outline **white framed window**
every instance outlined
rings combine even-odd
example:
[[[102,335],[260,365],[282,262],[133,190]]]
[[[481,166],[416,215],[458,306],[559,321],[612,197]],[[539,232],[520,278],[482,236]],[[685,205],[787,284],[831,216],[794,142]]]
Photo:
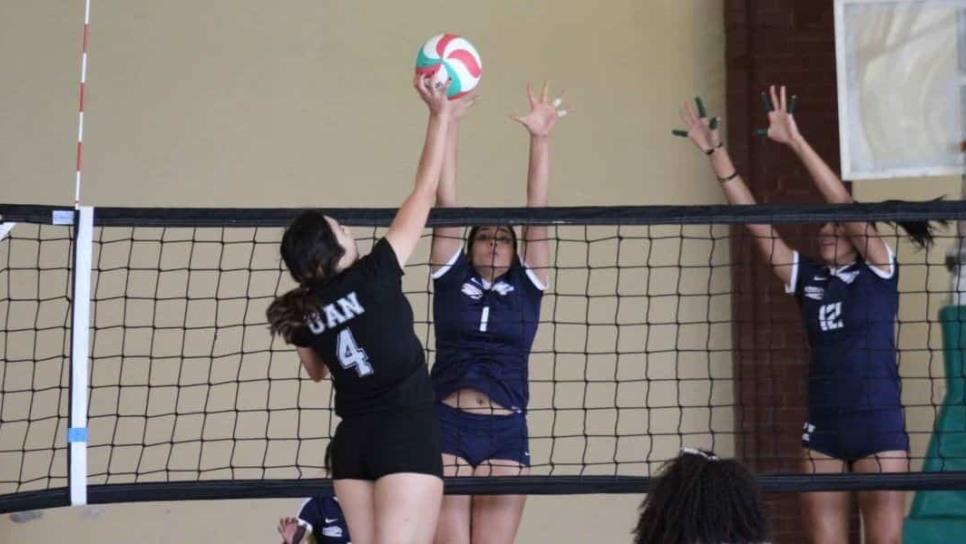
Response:
[[[966,0],[835,0],[835,29],[841,165],[843,179],[873,179],[963,174],[964,165],[961,143],[965,140],[966,84]]]

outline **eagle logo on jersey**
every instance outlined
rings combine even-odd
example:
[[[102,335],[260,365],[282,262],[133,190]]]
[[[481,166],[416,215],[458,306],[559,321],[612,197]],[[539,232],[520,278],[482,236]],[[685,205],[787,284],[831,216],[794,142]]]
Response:
[[[841,271],[839,272],[833,272],[833,275],[837,277],[847,284],[851,284],[855,280],[859,273],[859,271]]]
[[[486,290],[494,291],[500,295],[505,296],[514,291],[514,287],[510,284],[502,280],[497,282],[488,288],[474,278],[464,283],[461,290],[463,294],[474,300],[480,300]]]

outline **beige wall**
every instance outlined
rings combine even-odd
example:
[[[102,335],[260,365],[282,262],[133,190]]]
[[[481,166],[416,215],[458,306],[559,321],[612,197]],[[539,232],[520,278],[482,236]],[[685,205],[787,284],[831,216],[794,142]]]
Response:
[[[708,0],[610,0],[606,2],[366,2],[297,0],[277,6],[250,0],[152,3],[94,0],[82,202],[93,205],[184,206],[395,206],[409,190],[426,114],[408,86],[414,54],[422,39],[446,29],[472,38],[484,59],[483,99],[464,124],[460,196],[468,205],[521,205],[526,155],[526,135],[505,116],[525,107],[524,83],[548,77],[566,92],[573,114],[562,121],[554,136],[553,204],[715,203],[722,197],[692,148],[669,136],[680,100],[700,91],[715,112],[724,106],[723,19],[721,3]],[[708,242],[680,242],[677,229],[630,230],[654,240],[618,247],[616,241],[558,247],[561,263],[616,260],[630,268],[647,261],[651,270],[558,272],[555,293],[583,292],[589,283],[601,294],[621,289],[626,298],[646,283],[646,295],[676,294],[643,306],[651,327],[622,325],[639,321],[643,309],[598,298],[592,307],[550,295],[545,310],[615,327],[541,329],[537,347],[647,347],[654,351],[645,362],[637,357],[560,358],[555,368],[547,355],[533,358],[534,380],[585,376],[587,363],[593,376],[648,377],[651,384],[594,385],[589,402],[662,405],[683,401],[693,408],[625,410],[622,421],[638,434],[645,419],[650,432],[694,431],[682,439],[692,445],[712,445],[706,426],[725,433],[733,428],[730,407],[707,413],[701,403],[730,404],[730,357],[724,354],[708,359],[673,350],[730,347],[730,327],[674,325],[691,317],[729,318],[730,299],[680,298],[730,284],[725,268],[698,272],[661,270],[661,264],[708,264]],[[0,202],[67,204],[72,201],[81,3],[14,0],[0,3],[0,63],[6,75],[0,89]],[[295,510],[298,500],[269,500],[116,505],[44,511],[40,519],[23,523],[0,518],[0,541],[61,540],[111,542],[136,538],[143,542],[193,541],[266,541],[274,537],[274,518]],[[519,542],[627,541],[638,496],[531,497],[520,534]],[[942,375],[942,361],[928,351],[940,345],[938,326],[923,332],[918,325],[900,331],[904,393],[910,405],[940,398],[943,384],[920,377]],[[581,429],[580,388],[534,386],[534,406],[557,406],[557,421],[547,421],[549,411],[530,414],[533,429],[560,433]],[[855,195],[863,201],[959,194],[958,179],[916,181],[856,183]],[[949,276],[938,268],[903,267],[903,291],[946,290]],[[902,320],[933,319],[944,301],[944,294],[913,294],[903,297]],[[655,460],[673,455],[681,440],[627,440],[620,455],[648,450]],[[934,411],[927,405],[909,412],[910,429],[928,430]],[[424,271],[412,270],[406,284],[413,291],[426,289]],[[110,413],[114,397],[93,396],[94,413]],[[713,265],[727,262],[727,245],[719,242],[711,255]],[[727,455],[734,449],[726,434],[714,437],[714,447]],[[899,254],[903,263],[924,261],[903,244]],[[534,456],[549,459],[546,442],[534,441]],[[327,388],[307,383],[302,389],[320,391],[317,402],[326,403]],[[942,245],[926,257],[934,265],[942,261]],[[679,394],[672,385],[677,378],[693,378]],[[415,297],[416,315],[426,315],[425,298]],[[926,435],[914,436],[914,452],[922,453]],[[575,450],[561,449],[556,460],[566,462]],[[98,348],[109,354],[115,347],[103,338]],[[158,367],[154,378],[164,380],[171,369]],[[103,469],[103,456],[94,455],[91,462]],[[612,419],[591,423],[606,428]]]
[[[554,136],[553,205],[718,202],[721,196],[689,146],[671,137],[678,102],[699,91],[717,112],[724,106],[723,16],[720,2],[614,0],[606,2],[368,2],[295,0],[277,5],[246,0],[143,2],[95,0],[92,14],[83,203],[93,205],[172,206],[396,206],[410,188],[426,112],[409,87],[415,51],[425,37],[451,30],[471,38],[483,56],[482,100],[463,125],[460,196],[469,205],[521,205],[526,157],[526,134],[506,117],[525,108],[524,83],[550,77],[555,90],[566,90],[573,114],[562,121]],[[0,200],[7,203],[72,203],[77,81],[82,13],[80,3],[15,1],[0,3],[0,62],[6,74],[0,94]],[[267,541],[274,537],[274,519],[295,510],[298,500],[118,505],[45,511],[41,519],[24,523],[0,519],[0,541],[67,539],[102,543],[136,538],[144,542],[199,541],[207,533],[217,541]],[[625,541],[633,523],[638,496],[531,497],[520,534],[519,542]],[[631,359],[622,363],[612,359],[595,368],[605,374],[652,372],[656,385],[674,377],[672,357],[648,371]],[[655,412],[655,425],[707,428],[709,413]],[[675,399],[668,388],[620,391],[621,401],[664,404]],[[599,285],[642,285],[646,278],[631,271],[621,278],[594,276]],[[556,277],[556,290],[582,289],[588,278],[579,272]],[[623,259],[673,259],[673,250],[659,245]],[[658,322],[674,319],[670,301],[647,311]],[[705,292],[708,277],[680,278],[686,290]],[[600,319],[626,309],[603,302],[592,310]],[[91,398],[94,412],[109,410],[114,397]],[[724,384],[730,376],[729,357],[714,361]],[[696,405],[711,395],[707,380],[694,388]],[[617,245],[595,244],[600,259],[612,259]],[[730,389],[718,384],[714,402],[730,403]],[[563,410],[555,432],[565,432],[574,420]],[[534,390],[534,403],[548,404],[551,391]],[[715,428],[730,430],[730,409],[722,420],[715,414]],[[643,341],[643,329],[625,333],[625,343]],[[652,445],[657,455],[669,457],[677,446]],[[730,453],[731,438],[717,436],[715,446]],[[727,297],[714,302],[717,314],[728,315]],[[568,331],[575,345],[592,332]],[[409,281],[423,290],[426,281],[411,271]],[[608,334],[587,344],[614,346]],[[546,374],[545,361],[534,361],[535,376]],[[725,259],[728,247],[720,243],[713,259]],[[718,330],[716,343],[727,348],[728,334]],[[713,284],[727,286],[727,275],[716,272]],[[702,314],[710,302],[678,315]],[[673,283],[675,278],[655,278],[654,285]],[[530,424],[546,425],[537,412]],[[618,393],[605,389],[602,403]],[[706,246],[691,250],[709,258]],[[662,336],[654,346],[672,347]],[[103,340],[100,349],[110,352],[111,341]],[[689,439],[709,445],[707,435]],[[558,404],[573,398],[558,392]],[[624,447],[648,447],[638,440]],[[569,310],[581,315],[587,305]]]
[[[521,205],[527,137],[505,114],[524,110],[524,83],[547,77],[566,92],[573,114],[562,121],[554,136],[553,205],[720,203],[721,195],[692,148],[667,134],[677,123],[676,104],[699,91],[714,111],[724,109],[723,18],[721,3],[708,0],[613,0],[594,2],[369,2],[296,0],[277,5],[249,0],[142,2],[94,0],[83,203],[95,205],[188,206],[395,206],[410,188],[426,114],[408,86],[416,48],[428,36],[448,29],[470,37],[484,56],[483,99],[463,125],[460,196],[467,205]],[[81,3],[14,0],[0,3],[0,62],[5,75],[0,90],[0,202],[68,204],[72,199]],[[41,519],[23,524],[0,519],[0,541],[76,539],[82,533],[90,543],[120,541],[136,533],[143,542],[200,541],[203,533],[219,541],[265,541],[273,538],[274,518],[294,510],[297,500],[117,505],[45,511]],[[613,329],[621,330],[621,346],[647,345],[656,352],[676,349],[730,346],[728,329],[676,327],[673,323],[710,310],[722,319],[730,315],[729,300],[655,299],[643,310],[654,327],[621,327],[640,316],[642,310],[598,299],[592,307],[550,296],[546,308],[604,324],[618,315],[618,325],[600,336],[584,327],[541,330],[537,347],[614,346]],[[645,402],[652,407],[685,399],[696,406],[710,395],[718,403],[729,404],[730,357],[688,360],[689,354],[652,354],[647,361],[592,358],[590,372],[633,378],[646,373],[652,384],[590,390],[590,402]],[[520,534],[519,542],[626,541],[638,496],[531,497]],[[622,265],[651,264],[653,277],[631,269],[618,278],[605,271],[559,273],[554,284],[557,293],[649,284],[649,297],[678,288],[687,295],[730,284],[725,271],[664,273],[655,267],[693,258],[707,264],[709,249],[700,242],[682,248],[675,238],[621,249]],[[910,430],[927,431],[943,391],[941,358],[931,351],[941,346],[938,326],[915,325],[899,330],[905,394]],[[901,320],[933,319],[944,302],[949,276],[939,267],[903,266],[902,287],[904,294]],[[959,195],[959,179],[856,183],[855,194],[862,201]],[[706,429],[709,416],[718,432],[732,429],[730,408],[709,415],[698,409],[649,410],[653,433]],[[557,433],[581,428],[580,387],[556,389]],[[623,452],[650,448],[654,459],[673,455],[678,439],[660,442],[628,441]],[[944,244],[924,257],[902,242],[898,251],[902,263],[941,263]],[[556,377],[582,376],[587,359],[559,360]],[[561,262],[587,262],[586,244],[559,247]],[[618,244],[595,243],[593,258],[614,261]],[[549,358],[537,356],[532,365],[535,379],[549,379]],[[406,277],[411,290],[425,290],[425,275],[416,269]],[[534,405],[548,406],[554,391],[534,386]],[[533,428],[550,430],[545,411],[531,415]],[[678,394],[669,384],[688,376],[699,379]],[[719,244],[711,258],[716,265],[727,261],[727,245]],[[914,456],[924,451],[926,434],[913,434]],[[624,413],[633,425],[649,416],[640,409]],[[715,447],[727,454],[733,447],[727,436],[716,438]],[[688,435],[690,443],[708,444],[710,436]],[[535,442],[535,456],[547,454],[545,443]],[[424,300],[414,300],[418,315],[425,315]],[[652,229],[652,238],[678,231]],[[708,376],[719,380],[711,393]]]
[[[154,4],[104,0],[93,3],[83,202],[97,205],[238,206],[387,206],[397,204],[409,188],[423,129],[425,111],[409,87],[416,49],[426,37],[448,28],[471,38],[483,54],[482,100],[464,126],[461,189],[466,202],[478,205],[521,204],[526,153],[524,132],[505,117],[525,107],[524,83],[551,77],[557,90],[566,90],[574,112],[556,132],[554,204],[606,204],[633,201],[679,203],[718,199],[712,184],[680,182],[702,179],[703,167],[684,144],[667,136],[677,121],[675,105],[695,91],[705,92],[712,107],[723,109],[723,31],[721,7],[715,2],[614,0],[604,4],[551,2],[407,2],[293,1],[277,6],[262,2],[221,0],[199,4],[183,0]],[[82,15],[76,2],[13,2],[0,6],[4,29],[0,41],[6,74],[3,92],[0,160],[5,175],[3,201],[65,203],[72,201],[76,100]]]

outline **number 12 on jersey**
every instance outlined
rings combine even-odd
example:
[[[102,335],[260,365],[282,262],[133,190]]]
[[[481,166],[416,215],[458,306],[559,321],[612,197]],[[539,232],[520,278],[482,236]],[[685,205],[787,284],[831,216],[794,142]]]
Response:
[[[819,312],[818,320],[822,331],[830,331],[844,328],[842,317],[842,302],[831,303],[820,307]]]
[[[349,328],[345,328],[338,334],[336,347],[337,357],[341,366],[346,369],[354,368],[360,377],[371,375],[374,371],[366,353],[357,343]]]

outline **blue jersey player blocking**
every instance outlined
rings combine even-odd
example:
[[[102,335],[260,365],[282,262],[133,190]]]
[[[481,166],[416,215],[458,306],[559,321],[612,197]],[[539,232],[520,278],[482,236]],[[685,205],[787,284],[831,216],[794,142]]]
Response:
[[[464,245],[460,228],[434,228],[431,258],[434,287],[433,307],[437,353],[431,374],[437,402],[435,407],[440,423],[444,475],[451,476],[497,476],[526,474],[530,465],[526,413],[528,398],[528,361],[539,321],[542,295],[548,280],[549,249],[548,230],[545,226],[524,227],[519,253],[516,234],[511,226],[473,226]],[[448,543],[513,542],[522,514],[526,498],[523,494],[496,496],[445,496],[435,541]],[[545,83],[539,98],[528,85],[530,113],[513,118],[528,130],[530,141],[527,206],[534,207],[546,206],[550,173],[549,135],[559,117],[566,114],[561,99],[549,100],[549,86]],[[466,110],[458,110],[447,136],[446,151],[436,202],[439,207],[457,206],[455,185],[459,119]]]
[[[747,225],[758,246],[789,293],[798,299],[811,351],[809,374],[807,418],[802,435],[802,471],[809,473],[878,472],[907,472],[909,443],[901,403],[896,348],[899,267],[892,249],[881,238],[873,224],[858,221],[824,225],[819,232],[819,260],[808,259],[789,247],[770,225]],[[852,203],[852,197],[839,178],[800,134],[793,115],[795,96],[790,107],[785,88],[772,87],[762,96],[768,109],[769,127],[767,133],[770,140],[787,145],[800,159],[828,203]],[[688,128],[686,136],[710,158],[711,166],[730,204],[755,204],[755,200],[720,142],[716,118],[708,120],[698,99],[698,113],[686,102],[680,113]],[[812,542],[846,542],[848,537],[849,496],[847,492],[802,493],[803,516]],[[904,493],[897,491],[870,491],[857,493],[867,542],[900,542],[905,508]],[[923,247],[931,243],[932,229],[928,223],[901,224],[915,243]]]
[[[348,528],[338,500],[335,496],[322,495],[305,500],[301,506],[296,518],[289,517],[279,520],[278,530],[283,540],[283,544],[351,544]]]

